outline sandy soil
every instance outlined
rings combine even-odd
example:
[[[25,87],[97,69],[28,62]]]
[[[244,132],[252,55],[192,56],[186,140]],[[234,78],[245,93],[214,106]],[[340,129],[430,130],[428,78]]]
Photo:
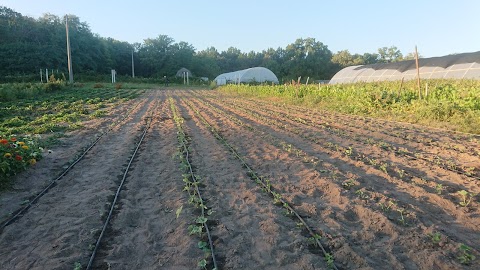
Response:
[[[151,126],[129,173],[117,207],[95,262],[95,269],[195,269],[204,254],[197,246],[198,238],[189,235],[187,227],[194,222],[196,215],[183,188],[182,176],[177,155],[176,129],[169,103],[170,96],[185,120],[184,128],[190,142],[191,160],[196,173],[202,180],[202,195],[213,212],[209,222],[220,269],[327,269],[324,257],[309,245],[307,237],[294,219],[286,216],[281,208],[247,176],[245,168],[205,127],[194,109],[222,134],[260,175],[269,178],[273,188],[289,202],[315,231],[322,235],[321,241],[333,255],[338,269],[480,269],[480,224],[479,197],[474,195],[468,207],[459,206],[461,199],[457,192],[464,189],[474,194],[480,193],[478,137],[423,128],[418,126],[312,110],[265,101],[227,97],[214,91],[166,90],[150,90],[138,99],[115,108],[107,118],[90,122],[86,130],[73,132],[32,170],[18,176],[15,189],[0,195],[0,217],[4,219],[27,199],[59,174],[64,165],[111,123],[133,108],[131,115],[108,134],[63,178],[20,219],[3,230],[0,235],[0,269],[72,269],[77,261],[85,268],[113,196],[150,112],[154,112]],[[467,265],[459,263],[460,244],[468,245],[477,259]],[[431,235],[439,232],[440,242],[433,241]],[[182,205],[183,210],[177,219],[175,211]]]

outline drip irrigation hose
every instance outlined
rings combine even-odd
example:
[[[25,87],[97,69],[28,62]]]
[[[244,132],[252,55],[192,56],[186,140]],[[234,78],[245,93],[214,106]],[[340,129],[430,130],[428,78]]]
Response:
[[[77,163],[81,161],[86,154],[98,143],[102,137],[110,132],[116,126],[125,120],[130,114],[133,110],[139,106],[140,101],[136,106],[128,111],[126,115],[116,122],[112,123],[108,129],[101,134],[99,136],[86,150],[84,150],[82,154],[71,164],[56,178],[49,183],[44,189],[31,200],[28,204],[16,211],[16,214],[10,218],[5,222],[1,225],[0,232],[7,226],[11,224],[18,219],[34,204],[55,185],[57,181],[64,177]]]
[[[118,197],[123,186],[132,163],[145,137],[147,132],[150,127],[152,120],[153,110],[151,114],[148,118],[148,122],[136,147],[131,157],[123,175],[120,185],[118,187],[113,200],[107,217],[100,234],[96,242],[95,247],[90,257],[89,262],[86,268],[88,270],[92,269],[93,263],[97,252],[101,243],[101,241],[104,235],[110,221],[118,199]]]
[[[201,120],[209,129],[214,136],[216,138],[223,143],[242,164],[246,168],[250,174],[250,178],[255,178],[255,180],[259,180],[259,182],[265,190],[271,190],[258,175],[246,162],[238,153],[216,130],[213,126],[209,124],[207,120],[201,115],[199,111],[194,108],[189,102],[186,102],[191,109],[196,113]],[[316,243],[321,249],[326,259],[328,253],[323,246],[312,230],[301,216],[282,198],[278,199],[284,206],[286,208],[293,213],[296,217],[304,226],[315,241]],[[339,270],[333,262],[331,267],[336,270]],[[273,195],[271,191],[270,194]]]
[[[182,145],[184,150],[185,156],[186,154],[185,159],[188,165],[190,175],[195,182],[196,179],[189,158],[189,153],[187,145],[186,136],[186,135],[181,128],[177,122],[177,126],[179,130],[182,134]],[[207,223],[204,224],[207,235],[208,240],[211,252],[212,260],[214,267],[214,269],[218,269],[214,251],[213,241],[210,232],[208,225],[207,226]],[[203,218],[205,215],[203,204],[203,201],[198,185],[193,185],[195,186],[195,190],[197,194],[199,199],[202,203],[201,212]],[[173,107],[174,105],[172,99],[170,101],[172,105]],[[174,110],[173,112],[174,116],[176,116],[176,112]]]

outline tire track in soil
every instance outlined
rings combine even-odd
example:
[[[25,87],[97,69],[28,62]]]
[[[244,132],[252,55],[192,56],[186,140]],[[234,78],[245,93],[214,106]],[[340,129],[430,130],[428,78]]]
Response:
[[[196,167],[197,174],[201,176],[206,187],[202,191],[203,196],[208,200],[207,205],[215,211],[210,217],[214,226],[212,232],[216,240],[214,242],[216,254],[219,259],[221,269],[316,269],[325,267],[322,257],[317,254],[313,254],[308,251],[306,239],[300,235],[301,231],[295,228],[295,222],[283,215],[281,209],[273,205],[270,197],[262,192],[252,180],[247,177],[244,169],[238,161],[232,158],[230,153],[214,138],[185,103],[179,101],[177,96],[177,104],[180,104],[179,109],[186,121],[186,133],[191,137],[192,162]]]
[[[328,214],[320,213],[323,220],[328,220],[333,228],[337,230],[342,230],[342,234],[355,241],[352,245],[359,253],[364,255],[372,263],[374,268],[391,264],[392,259],[383,262],[381,258],[388,258],[388,254],[394,254],[401,263],[393,266],[395,268],[416,268],[412,261],[427,268],[435,266],[438,261],[444,263],[442,269],[455,269],[460,266],[444,260],[449,253],[433,250],[425,243],[425,228],[403,228],[399,229],[384,216],[363,206],[360,200],[353,200],[353,206],[342,198],[344,192],[336,186],[330,183],[325,179],[326,183],[322,183],[321,178],[315,181],[316,176],[304,172],[303,165],[294,161],[282,160],[284,164],[290,164],[285,168],[279,165],[279,159],[284,159],[281,154],[271,155],[276,151],[266,146],[250,150],[255,145],[255,141],[245,139],[255,136],[245,135],[245,130],[234,129],[235,124],[226,124],[227,120],[221,120],[221,115],[209,116],[209,121],[216,122],[228,136],[229,141],[235,141],[238,148],[247,151],[247,156],[255,158],[259,169],[263,168],[264,172],[273,171],[272,175],[282,175],[281,184],[285,192],[291,192],[294,205],[302,204],[306,200],[316,206],[317,209],[323,209]],[[320,196],[327,200],[327,206],[319,204],[311,197],[313,193],[314,197]],[[292,174],[301,175],[300,179],[293,177]],[[385,251],[379,251],[376,247],[384,247]],[[323,228],[335,235],[336,231]],[[325,190],[319,190],[314,187],[320,187]],[[298,168],[289,173],[292,168]],[[339,254],[336,249],[333,254]],[[309,178],[315,180],[308,182]],[[341,247],[346,243],[340,243]],[[238,135],[244,133],[243,137]],[[303,192],[299,194],[299,190]]]
[[[0,237],[0,256],[4,259],[0,263],[0,269],[63,269],[73,267],[74,262],[80,258],[88,256],[90,246],[95,229],[101,228],[101,218],[108,198],[116,188],[118,180],[116,176],[130,153],[136,137],[144,123],[143,119],[147,112],[153,105],[154,96],[150,95],[142,97],[145,101],[138,110],[134,112],[124,124],[111,131],[108,136],[89,152],[82,161],[53,188],[35,204],[23,218],[5,228]]]
[[[94,269],[156,269],[160,268],[175,269],[192,269],[202,256],[201,250],[196,247],[196,243],[188,233],[187,228],[191,221],[190,217],[194,216],[193,210],[186,206],[186,199],[182,191],[183,187],[182,174],[174,157],[177,153],[176,142],[176,129],[164,92],[160,98],[161,106],[154,116],[151,126],[135,159],[128,177],[120,194],[119,204],[101,248],[95,260]],[[184,204],[185,206],[177,220],[175,210]]]

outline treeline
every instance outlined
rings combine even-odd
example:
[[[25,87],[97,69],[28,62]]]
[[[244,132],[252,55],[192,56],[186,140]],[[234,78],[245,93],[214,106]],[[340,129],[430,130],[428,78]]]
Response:
[[[109,38],[105,38],[93,33],[87,23],[81,21],[76,15],[68,15],[69,32],[71,45],[73,68],[75,74],[92,75],[109,74],[111,69],[115,69],[119,75],[131,75],[131,59],[133,51],[135,66],[135,76],[152,77],[174,76],[177,70],[183,67],[190,69],[195,76],[212,78],[222,73],[257,66],[261,66],[271,69],[282,82],[300,77],[316,80],[329,79],[344,66],[382,62],[392,62],[404,59],[401,53],[395,46],[380,48],[377,53],[351,54],[346,50],[332,53],[325,44],[312,38],[298,39],[284,48],[271,48],[258,52],[253,51],[246,53],[232,47],[220,52],[214,46],[197,52],[193,45],[186,42],[178,42],[166,35],[145,39],[143,43],[132,44]],[[45,14],[37,19],[22,15],[9,8],[0,6],[0,82],[2,77],[23,75],[34,76],[42,69],[50,69],[67,72],[65,22],[65,18],[50,14]]]

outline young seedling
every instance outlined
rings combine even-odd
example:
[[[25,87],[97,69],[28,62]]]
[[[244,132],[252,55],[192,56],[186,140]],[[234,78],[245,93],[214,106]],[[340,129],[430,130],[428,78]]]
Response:
[[[389,212],[395,204],[395,202],[391,201],[387,202],[389,203],[381,203],[379,204],[382,210],[382,211],[387,212]]]
[[[437,184],[435,187],[435,189],[438,195],[439,193],[439,196],[442,192],[444,188],[442,184]]]
[[[308,238],[308,241],[310,245],[316,246],[318,245],[317,240],[320,240],[321,238],[322,237],[318,234],[314,234],[314,236]]]
[[[388,165],[387,163],[383,163],[379,166],[380,168],[384,173],[388,174],[387,167],[388,169]]]
[[[82,268],[82,266],[80,262],[75,262],[74,264],[74,268],[72,269],[77,270],[81,270]]]
[[[183,205],[181,206],[177,209],[175,213],[176,213],[176,218],[178,219],[180,214],[181,214],[183,207]]]
[[[461,244],[459,248],[460,255],[459,255],[458,259],[459,259],[461,264],[468,265],[474,260],[475,260],[475,256],[472,254],[471,253],[471,249],[470,247],[463,244]]]
[[[346,156],[351,156],[353,152],[353,151],[352,147],[348,147],[348,149],[345,149],[345,152]]]
[[[348,190],[352,188],[354,185],[355,187],[355,181],[352,179],[348,179],[350,180],[347,180],[342,183],[342,187]]]
[[[404,216],[405,210],[404,208],[400,208],[396,210],[400,213],[400,218],[398,219],[401,223],[403,226],[407,226],[408,224]]]
[[[207,269],[206,266],[207,266],[207,262],[206,259],[202,259],[202,260],[198,262],[198,267],[200,267],[202,269]]]
[[[198,226],[196,225],[190,225],[188,228],[189,231],[189,235],[198,235],[200,238],[203,232],[203,225]]]
[[[442,235],[438,232],[434,232],[436,233],[430,234],[431,239],[434,244],[438,244],[442,241],[441,240]]]
[[[325,256],[325,260],[329,269],[333,269],[334,267],[334,259],[332,254],[328,253],[326,253]]]
[[[463,207],[467,207],[470,203],[472,199],[472,194],[464,190],[462,190],[457,192],[461,197],[462,201],[458,203]]]

